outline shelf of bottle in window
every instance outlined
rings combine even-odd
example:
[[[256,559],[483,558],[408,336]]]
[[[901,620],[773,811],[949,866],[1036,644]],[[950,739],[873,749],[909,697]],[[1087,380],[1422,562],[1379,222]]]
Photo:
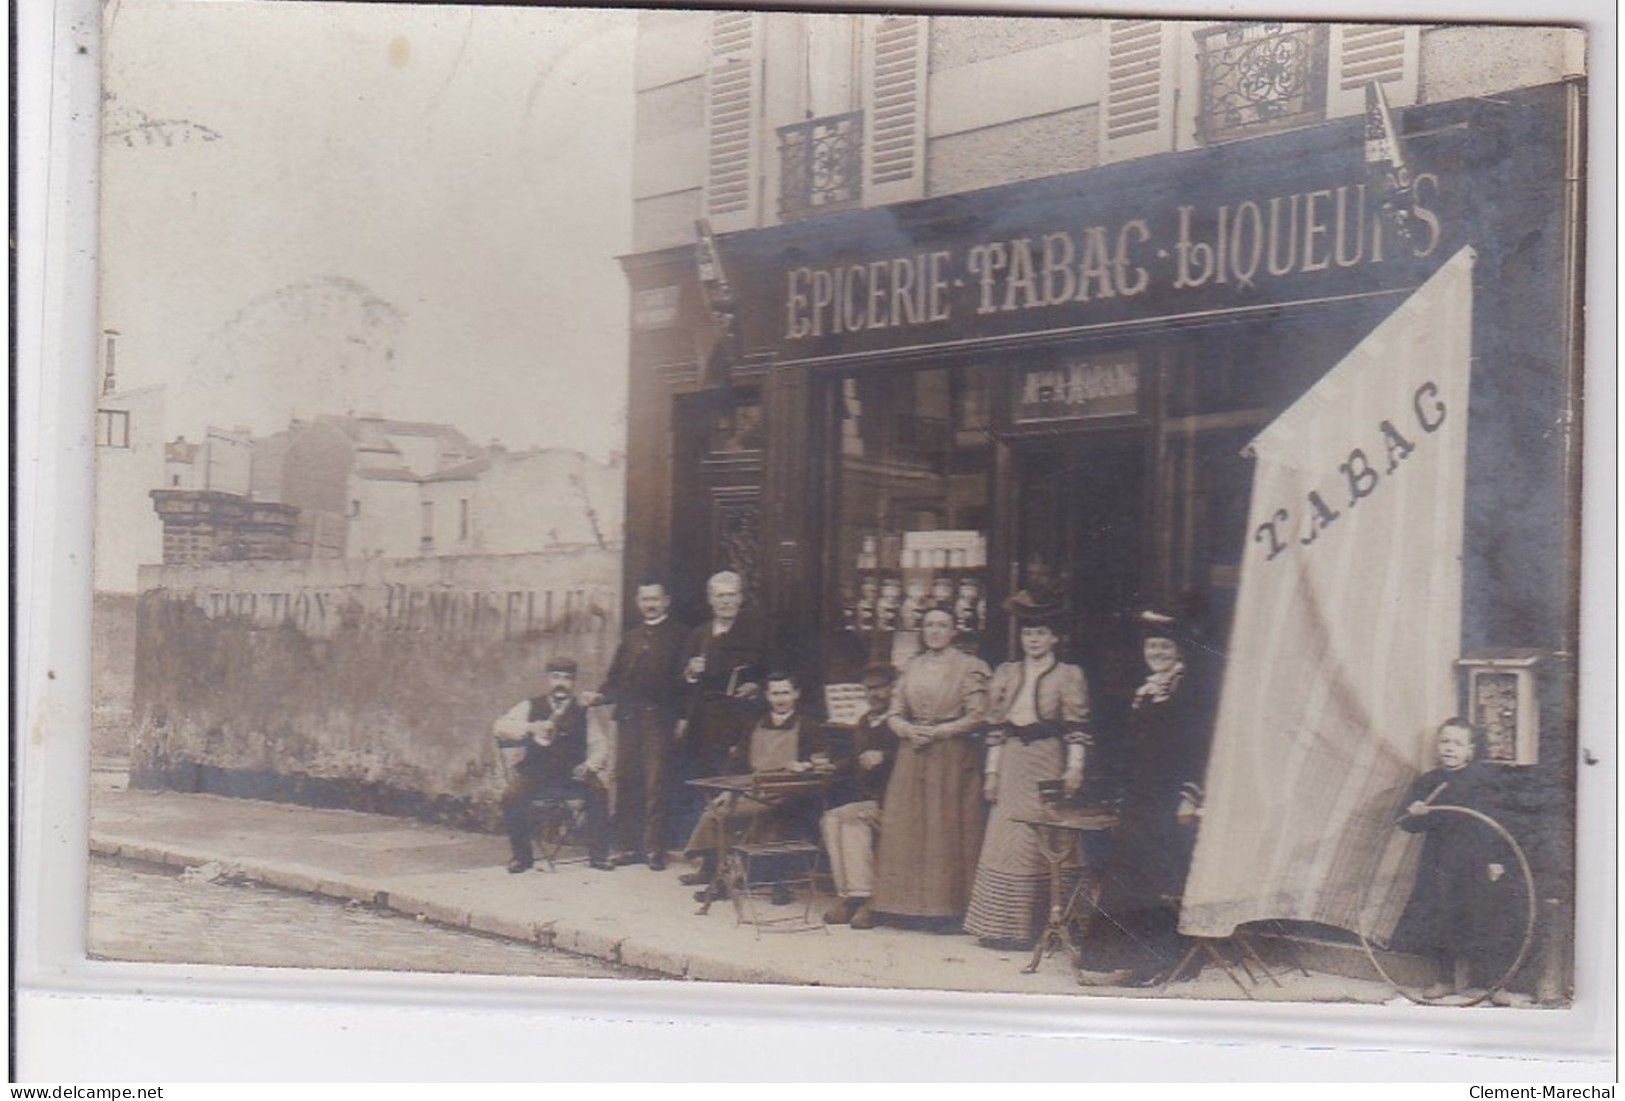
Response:
[[[902,666],[924,646],[919,632],[926,612],[941,609],[953,617],[957,646],[975,653],[987,626],[986,534],[978,532],[930,532],[883,536],[865,536],[856,563],[856,589],[843,611],[846,629],[866,642],[870,660]],[[935,546],[909,545],[913,543],[939,543]]]

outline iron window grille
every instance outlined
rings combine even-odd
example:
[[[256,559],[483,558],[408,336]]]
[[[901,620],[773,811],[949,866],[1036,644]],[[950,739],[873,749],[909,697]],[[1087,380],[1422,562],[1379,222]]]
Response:
[[[1325,25],[1255,22],[1220,26],[1195,32],[1200,70],[1200,103],[1197,119],[1197,136],[1205,143],[1223,142],[1287,129],[1324,119],[1328,60],[1328,37]]]
[[[788,221],[857,206],[862,197],[862,111],[823,117],[778,128],[781,162],[780,219]]]

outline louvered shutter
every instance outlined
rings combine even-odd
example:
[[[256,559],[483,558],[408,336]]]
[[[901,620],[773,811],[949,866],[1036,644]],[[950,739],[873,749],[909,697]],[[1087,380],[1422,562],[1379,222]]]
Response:
[[[1106,162],[1171,150],[1173,146],[1174,73],[1177,55],[1173,28],[1161,20],[1109,20],[1103,38],[1107,79],[1101,107],[1102,153]]]
[[[1419,28],[1414,25],[1379,24],[1375,25],[1338,25],[1331,28],[1328,65],[1327,117],[1362,114],[1365,108],[1365,85],[1371,81],[1380,82],[1390,107],[1406,106],[1416,103],[1418,78]]]
[[[718,232],[755,226],[759,212],[761,143],[759,136],[759,116],[761,111],[763,62],[761,12],[716,12],[711,17],[711,35],[707,82],[707,163],[704,202],[705,212]]]
[[[925,103],[928,17],[915,15],[865,16],[864,85],[866,114],[864,132],[864,205],[872,206],[918,198],[925,193]]]

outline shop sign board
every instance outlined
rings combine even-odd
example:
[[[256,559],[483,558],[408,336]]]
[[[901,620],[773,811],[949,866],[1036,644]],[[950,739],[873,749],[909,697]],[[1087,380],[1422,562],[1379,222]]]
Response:
[[[635,331],[649,331],[665,328],[675,324],[678,318],[678,300],[679,288],[674,285],[665,285],[638,291],[634,294],[633,309],[633,327]]]
[[[1070,357],[1057,365],[1025,368],[1017,375],[1013,419],[1018,423],[1101,418],[1136,413],[1139,390],[1139,369],[1133,351],[1124,351],[1083,357]]]
[[[1488,126],[1481,105],[1459,102],[1409,109],[1407,151],[1414,173],[1404,220],[1385,209],[1386,188],[1366,168],[1362,119],[1341,120],[1308,130],[1180,155],[1176,162],[1136,161],[994,188],[973,195],[839,214],[809,222],[723,235],[717,245],[741,298],[737,315],[746,347],[790,363],[845,360],[1076,334],[1149,324],[1183,324],[1287,306],[1410,293],[1465,243],[1490,253],[1513,244],[1496,238],[1517,228],[1486,217],[1485,197],[1550,189],[1550,180],[1532,178],[1530,166],[1557,154],[1548,148],[1524,157],[1489,158],[1485,151],[1512,120],[1511,104]],[[1543,104],[1533,97],[1516,105],[1519,134],[1536,145],[1554,140],[1537,118]]]

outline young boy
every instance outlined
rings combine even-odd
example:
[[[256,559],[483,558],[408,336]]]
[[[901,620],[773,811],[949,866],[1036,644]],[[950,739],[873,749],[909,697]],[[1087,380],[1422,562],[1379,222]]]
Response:
[[[1477,818],[1441,808],[1460,807],[1497,817],[1499,779],[1494,766],[1478,760],[1482,737],[1465,719],[1453,718],[1442,723],[1435,734],[1438,766],[1415,781],[1397,826],[1405,831],[1425,833],[1415,888],[1397,938],[1433,954],[1438,963],[1438,981],[1424,992],[1424,998],[1435,999],[1461,993],[1474,998],[1500,977],[1511,960],[1516,938],[1509,925],[1509,916],[1521,911],[1518,887],[1514,886],[1515,858],[1501,836]]]
[[[748,745],[748,760],[751,773],[811,771],[814,767],[812,756],[823,751],[817,725],[797,712],[801,691],[793,675],[776,671],[767,675],[765,693],[769,712],[753,726]],[[707,806],[685,846],[685,857],[701,859],[700,869],[680,877],[685,885],[714,884],[717,873],[717,851],[743,834],[763,841],[786,836],[794,830],[796,816],[791,808],[771,806],[748,799],[735,800],[731,808],[729,795],[720,795]],[[695,896],[706,902],[711,896],[707,887]],[[782,891],[775,890],[775,903],[781,900]]]
[[[530,803],[535,798],[580,799],[585,803],[587,841],[590,868],[611,871],[607,848],[607,790],[602,776],[608,764],[604,753],[589,754],[586,711],[574,693],[578,664],[567,657],[549,661],[546,667],[548,692],[519,702],[493,724],[494,738],[510,764],[508,784],[499,802],[512,853],[507,871],[518,874],[534,866]]]
[[[853,732],[852,756],[849,762],[836,762],[853,770],[850,782],[838,791],[835,801],[839,804],[821,816],[820,827],[839,900],[823,917],[827,924],[851,924],[854,929],[871,929],[875,922],[870,902],[883,799],[897,751],[897,738],[886,723],[897,674],[893,665],[875,664],[864,669],[861,680],[869,710],[859,719]]]

